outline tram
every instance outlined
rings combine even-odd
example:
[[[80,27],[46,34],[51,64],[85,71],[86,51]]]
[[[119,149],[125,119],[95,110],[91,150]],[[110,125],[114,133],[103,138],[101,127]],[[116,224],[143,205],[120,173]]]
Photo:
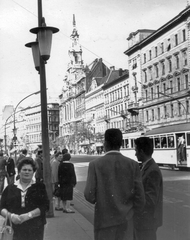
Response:
[[[169,166],[173,168],[186,169],[190,168],[190,123],[180,123],[182,124],[177,124],[159,127],[151,130],[145,133],[144,136],[150,137],[153,141],[154,149],[153,157],[158,164],[164,166]],[[123,155],[136,159],[135,155],[134,144],[134,139],[132,135],[123,134],[123,145],[121,151]],[[135,138],[143,135],[140,131],[133,135]]]

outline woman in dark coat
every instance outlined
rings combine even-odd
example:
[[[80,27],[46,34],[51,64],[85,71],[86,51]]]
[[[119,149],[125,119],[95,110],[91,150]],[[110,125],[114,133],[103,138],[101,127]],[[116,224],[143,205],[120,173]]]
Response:
[[[71,159],[71,155],[69,153],[65,153],[63,156],[62,160],[59,165],[58,172],[58,180],[60,185],[61,191],[61,199],[63,203],[63,212],[69,213],[73,213],[75,212],[71,209],[70,208],[70,203],[73,198],[73,188],[75,187],[76,183],[76,176],[74,166],[73,164],[68,161]]]
[[[8,185],[3,192],[1,200],[0,207],[1,215],[5,217],[8,213],[10,217],[13,224],[14,233],[13,240],[43,240],[44,230],[44,226],[46,223],[46,212],[49,208],[49,201],[47,195],[46,189],[44,184],[40,182],[36,183],[33,179],[33,176],[36,169],[36,165],[32,158],[26,157],[19,162],[18,167],[18,173],[20,177],[17,181],[13,184]]]

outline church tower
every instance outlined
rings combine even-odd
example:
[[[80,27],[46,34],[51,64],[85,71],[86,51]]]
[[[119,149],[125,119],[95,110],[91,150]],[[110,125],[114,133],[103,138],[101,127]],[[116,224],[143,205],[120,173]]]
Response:
[[[77,130],[81,124],[81,122],[84,118],[85,106],[85,79],[86,75],[85,74],[85,69],[82,58],[82,49],[79,43],[79,36],[78,32],[76,28],[76,23],[75,16],[73,13],[73,28],[71,36],[70,35],[71,43],[68,52],[69,57],[69,61],[65,77],[64,76],[63,83],[62,94],[59,96],[60,100],[60,136],[63,136],[67,148],[72,149],[76,149],[75,141],[73,138],[73,133],[76,134]]]
[[[79,43],[79,36],[78,32],[76,28],[76,23],[75,16],[73,13],[73,29],[72,33],[70,37],[71,41],[71,45],[69,51],[70,62],[69,65],[69,69],[80,69],[84,68],[83,64],[82,55],[82,49],[80,44]]]

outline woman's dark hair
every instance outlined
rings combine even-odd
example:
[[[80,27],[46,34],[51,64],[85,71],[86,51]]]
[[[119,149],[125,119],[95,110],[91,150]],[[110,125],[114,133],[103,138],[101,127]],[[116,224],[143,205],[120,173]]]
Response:
[[[140,137],[134,140],[136,146],[138,150],[143,150],[143,151],[147,156],[151,156],[153,153],[153,143],[152,139],[151,139],[148,137]]]
[[[19,162],[18,167],[17,165],[18,171],[19,172],[20,172],[23,166],[26,165],[31,165],[33,169],[34,173],[35,172],[37,168],[36,165],[36,164],[33,159],[29,157],[26,157],[24,158],[20,161]]]
[[[68,153],[68,148],[67,150],[66,148],[62,150],[62,154]]]
[[[62,161],[69,161],[71,159],[71,155],[69,153],[65,153],[62,158]]]

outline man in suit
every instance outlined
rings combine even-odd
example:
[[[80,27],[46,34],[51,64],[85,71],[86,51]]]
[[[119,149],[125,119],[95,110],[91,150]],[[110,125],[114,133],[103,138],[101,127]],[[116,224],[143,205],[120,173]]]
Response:
[[[37,167],[36,173],[35,174],[36,182],[43,182],[43,153],[42,149],[39,149],[37,153],[37,156],[35,160]]]
[[[135,140],[135,146],[136,156],[139,162],[142,162],[141,168],[142,178],[145,194],[146,203],[142,212],[138,212],[135,216],[135,234],[137,240],[156,240],[156,232],[158,227],[162,226],[163,210],[163,181],[161,172],[158,166],[152,157],[153,151],[153,143],[151,139],[147,137],[141,137]]]
[[[122,144],[122,132],[118,129],[108,129],[105,133],[104,148],[106,152],[105,155],[94,160],[89,163],[88,175],[84,195],[86,200],[95,205],[94,226],[94,236],[95,240],[133,240],[133,219],[134,211],[143,209],[145,199],[140,170],[137,162],[129,158],[122,155],[119,151]]]
[[[7,175],[8,184],[10,184],[14,183],[14,177],[16,173],[15,168],[15,164],[14,160],[12,156],[12,153],[9,158],[8,156],[7,163],[7,171],[8,177]]]

